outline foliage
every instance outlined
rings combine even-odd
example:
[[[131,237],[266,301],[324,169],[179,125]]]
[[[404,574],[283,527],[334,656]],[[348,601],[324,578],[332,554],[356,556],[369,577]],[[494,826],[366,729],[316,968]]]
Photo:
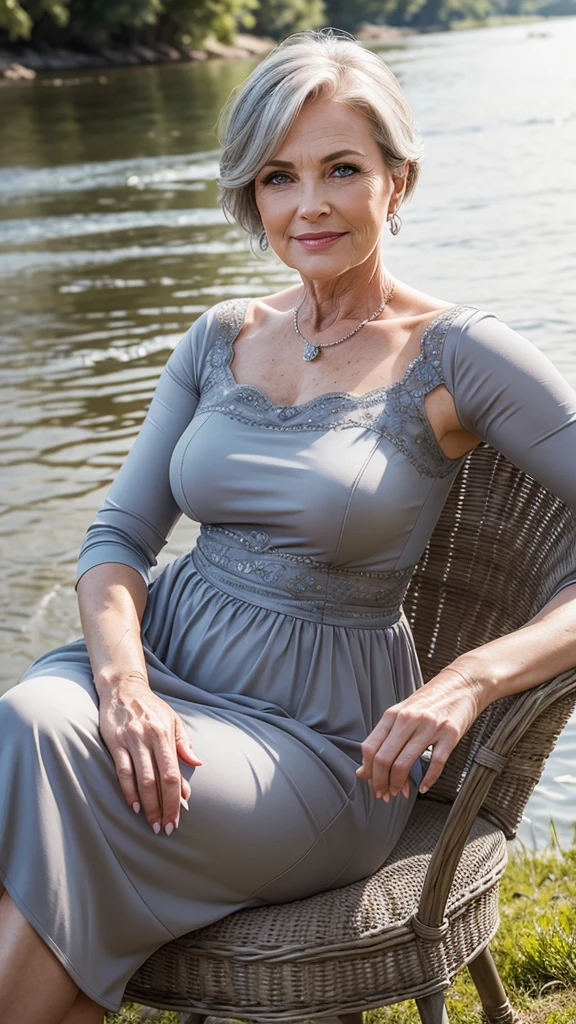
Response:
[[[53,45],[100,47],[118,41],[124,44],[134,41],[153,42],[155,38],[176,43],[184,37],[198,47],[210,33],[222,42],[232,43],[239,28],[251,30],[255,23],[253,12],[259,5],[259,0],[0,0],[0,30],[4,29],[10,41],[31,38],[33,43],[45,41]],[[323,10],[321,0],[276,0],[276,4],[285,8],[281,20],[287,31],[292,31],[292,24],[301,23],[306,27],[306,12],[310,11],[311,23],[320,24]]]
[[[447,28],[454,22],[465,19],[472,19],[481,21],[487,18],[493,11],[493,0],[425,0],[424,4],[411,20],[411,24],[418,27],[433,25],[443,28]]]
[[[22,4],[15,0],[0,0],[0,29],[5,29],[11,41],[21,38],[29,38],[33,27],[46,13],[60,27],[65,26],[68,19],[67,0],[32,0],[32,2]]]
[[[255,14],[255,22],[254,31],[258,34],[269,36],[278,40],[293,32],[319,27],[327,23],[326,8],[323,0],[265,0],[258,8]]]
[[[237,30],[245,30],[267,35],[279,40],[294,31],[331,25],[353,32],[363,21],[384,24],[446,28],[470,20],[482,23],[494,15],[522,15],[559,8],[566,13],[576,13],[576,0],[0,0],[0,35],[11,42],[28,39],[33,43],[96,48],[118,42],[124,45],[134,42],[153,44],[155,40],[173,43],[185,42],[199,48],[208,35],[212,35],[222,42],[232,43]]]
[[[163,0],[70,0],[70,13],[66,36],[68,41],[77,41],[89,47],[105,46],[114,35],[121,35],[130,30],[140,30],[147,26],[154,26],[163,8]]]
[[[210,33],[223,43],[233,43],[235,34],[239,29],[250,30],[254,27],[254,16],[252,12],[259,6],[259,0],[165,0],[165,10],[164,27],[169,26],[170,30],[168,34],[177,40],[185,35],[194,46],[199,46]]]

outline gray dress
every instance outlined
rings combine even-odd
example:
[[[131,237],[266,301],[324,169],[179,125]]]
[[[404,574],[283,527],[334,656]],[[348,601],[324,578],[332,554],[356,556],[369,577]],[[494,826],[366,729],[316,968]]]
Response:
[[[407,585],[463,460],[446,458],[436,441],[424,410],[424,394],[443,382],[454,397],[462,426],[498,449],[576,509],[576,392],[535,346],[488,312],[458,305],[436,317],[402,380],[359,397],[331,392],[298,406],[277,406],[256,386],[236,384],[229,365],[249,299],[216,303],[188,330],[167,362],[142,429],[81,547],[78,576],[99,563],[118,562],[134,567],[150,584],[142,632],[151,689],[178,711],[204,764],[196,770],[179,762],[193,792],[174,835],[154,835],[142,813],[134,815],[122,797],[112,759],[98,731],[98,701],[83,639],[43,655],[0,701],[0,876],[12,898],[85,993],[107,1008],[118,1009],[129,977],[160,945],[243,907],[291,900],[357,880],[376,870],[392,851],[410,815],[423,769],[419,759],[412,769],[410,797],[376,802],[367,782],[356,779],[361,743],[385,710],[423,684],[414,644],[402,604]],[[182,513],[202,524],[197,546],[150,581],[157,554]]]

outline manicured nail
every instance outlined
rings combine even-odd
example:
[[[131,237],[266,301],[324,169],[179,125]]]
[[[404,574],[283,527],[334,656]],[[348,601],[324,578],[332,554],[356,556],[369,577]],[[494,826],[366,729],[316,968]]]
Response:
[[[174,826],[173,822],[169,822],[165,827],[165,832],[167,836],[170,836],[174,830]]]
[[[189,806],[187,801],[181,796],[180,797],[180,804],[187,810],[189,810]]]
[[[377,799],[381,799],[383,795],[383,792],[379,790],[379,791],[376,792],[375,795]]]
[[[158,835],[160,831],[161,827],[159,823],[160,822],[155,822],[152,827],[155,834]]]
[[[420,788],[419,792],[423,795],[424,794],[427,792],[429,787],[425,785],[422,785]]]
[[[396,797],[397,796],[399,791],[395,788],[394,788],[390,790],[390,794],[392,797]]]
[[[140,802],[136,801],[132,804],[132,807],[135,813],[138,814],[141,808],[139,803]]]
[[[390,800],[390,794],[391,793],[387,792],[383,794],[382,793],[382,797],[384,801],[384,802],[388,803]]]

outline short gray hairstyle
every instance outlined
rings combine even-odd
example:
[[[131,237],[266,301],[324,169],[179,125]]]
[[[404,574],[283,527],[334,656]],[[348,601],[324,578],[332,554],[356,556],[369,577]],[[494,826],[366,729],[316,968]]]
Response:
[[[396,78],[384,61],[348,33],[330,28],[294,33],[269,53],[244,82],[233,90],[222,110],[217,124],[218,136],[222,150],[218,182],[221,207],[254,239],[263,238],[263,227],[255,198],[254,180],[259,171],[270,159],[287,135],[306,102],[318,98],[337,98],[362,112],[370,122],[373,135],[393,176],[403,174],[410,161],[403,200],[409,199],[419,178],[423,146],[413,115]]]

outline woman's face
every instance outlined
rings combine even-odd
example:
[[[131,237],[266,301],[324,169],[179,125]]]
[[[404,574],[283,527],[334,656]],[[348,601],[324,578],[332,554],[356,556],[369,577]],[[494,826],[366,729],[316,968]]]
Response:
[[[286,138],[267,164],[261,168],[255,180],[255,198],[270,245],[284,263],[311,279],[328,280],[365,261],[378,245],[388,212],[396,209],[404,187],[405,178],[393,178],[379,147],[372,137],[369,123],[362,113],[334,99],[318,99],[306,104]]]

